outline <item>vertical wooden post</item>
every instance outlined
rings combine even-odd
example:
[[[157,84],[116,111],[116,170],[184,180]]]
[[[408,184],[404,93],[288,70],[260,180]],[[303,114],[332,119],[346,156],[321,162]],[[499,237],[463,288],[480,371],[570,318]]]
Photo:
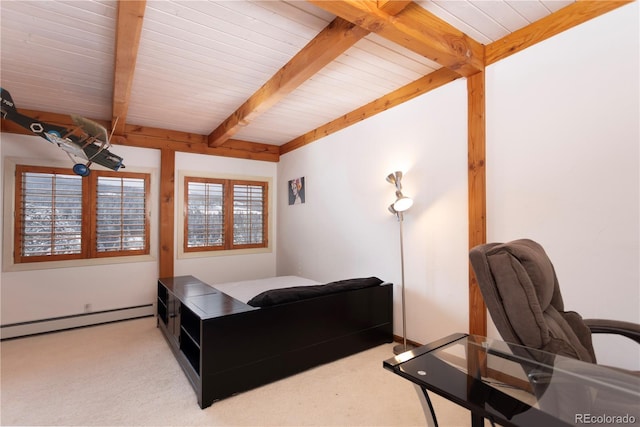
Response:
[[[485,99],[485,71],[467,77],[468,101],[468,190],[469,216],[469,248],[486,242],[486,170],[485,166],[486,144]],[[473,270],[469,267],[469,333],[479,335],[486,336],[487,330],[486,308],[475,277]]]
[[[160,185],[159,228],[159,277],[173,277],[174,273],[174,249],[175,199],[174,195],[175,189],[175,151],[167,149],[161,149],[161,156]]]

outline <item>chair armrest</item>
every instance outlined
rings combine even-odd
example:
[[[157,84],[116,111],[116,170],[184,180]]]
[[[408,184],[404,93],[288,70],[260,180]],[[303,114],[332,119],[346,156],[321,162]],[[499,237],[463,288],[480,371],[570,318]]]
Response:
[[[602,398],[606,394],[610,396],[612,401],[620,403],[631,400],[636,412],[640,410],[640,406],[637,405],[640,388],[640,378],[635,371],[631,371],[620,368],[595,364],[568,358],[563,358],[555,361],[553,374],[543,378],[540,382],[544,384],[548,382],[549,386],[558,391],[567,386],[573,386],[574,391],[587,387],[600,390],[591,397],[596,398]],[[565,388],[562,394],[569,391]]]
[[[622,335],[635,341],[640,345],[640,325],[634,323],[622,321],[605,319],[584,319],[585,324],[588,326],[592,333],[604,333]]]

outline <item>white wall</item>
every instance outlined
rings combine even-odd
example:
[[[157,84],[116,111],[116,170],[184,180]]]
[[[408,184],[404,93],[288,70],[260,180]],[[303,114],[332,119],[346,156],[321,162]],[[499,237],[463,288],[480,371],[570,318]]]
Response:
[[[522,237],[535,238],[547,248],[560,278],[566,307],[580,312],[586,317],[603,317],[638,322],[640,317],[639,274],[639,209],[638,6],[636,2],[517,54],[487,69],[487,212],[489,241],[504,241]],[[466,85],[462,79],[282,157],[278,170],[280,181],[278,274],[301,274],[321,281],[374,274],[385,280],[400,283],[397,224],[385,209],[393,199],[393,189],[383,178],[396,168],[406,171],[405,190],[417,200],[405,218],[405,241],[408,338],[424,343],[454,331],[468,330],[467,264]],[[595,339],[601,362],[638,368],[638,346],[625,346],[623,351],[607,348],[606,341]],[[286,181],[304,175],[307,180],[306,205],[287,206]],[[396,297],[395,332],[401,334],[400,305]]]
[[[405,275],[408,319],[407,334],[409,339],[426,342],[456,331],[467,331],[467,241],[466,81],[459,80],[314,143],[282,156],[279,166],[278,275],[296,274],[322,281],[368,276],[377,276],[396,285],[395,334],[402,335],[399,292],[401,279],[398,221],[386,209],[395,199],[395,187],[385,181],[386,175],[398,169],[405,173],[403,191],[415,199],[415,205],[405,214],[404,227],[405,255]],[[288,206],[287,181],[302,176],[306,177],[306,204]]]
[[[640,207],[639,56],[638,3],[634,2],[501,61],[487,69],[487,143],[488,241],[503,241],[526,236],[538,241],[545,247],[556,268],[567,310],[575,310],[587,318],[598,317],[640,322],[640,280],[639,267]],[[629,344],[627,351],[608,351],[601,345],[602,362],[640,366],[639,346]]]

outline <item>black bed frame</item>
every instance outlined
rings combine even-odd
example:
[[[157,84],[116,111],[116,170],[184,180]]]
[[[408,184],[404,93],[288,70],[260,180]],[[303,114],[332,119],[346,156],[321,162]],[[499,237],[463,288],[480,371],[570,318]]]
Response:
[[[159,327],[196,392],[200,408],[206,408],[215,401],[385,343],[393,342],[392,284],[387,283],[377,286],[353,290],[262,308],[255,308],[233,298],[191,276],[159,278],[157,310]]]

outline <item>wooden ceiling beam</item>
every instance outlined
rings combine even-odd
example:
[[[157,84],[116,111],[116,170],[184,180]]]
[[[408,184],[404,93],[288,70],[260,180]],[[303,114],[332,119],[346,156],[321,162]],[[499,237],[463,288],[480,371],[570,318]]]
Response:
[[[125,140],[123,145],[130,145],[148,148],[171,148],[177,151],[197,153],[271,161],[279,161],[279,146],[233,139],[228,140],[224,147],[209,147],[207,143],[207,136],[164,129],[131,125],[127,125],[125,131]]]
[[[222,145],[238,131],[242,126],[246,126],[251,120],[271,107],[319,71],[358,41],[369,33],[358,26],[337,17],[286,64],[268,81],[229,117],[222,122],[208,137],[209,146],[214,147]]]
[[[377,34],[450,69],[465,77],[484,70],[484,46],[436,16],[414,3],[409,4],[400,12],[394,16],[379,8],[377,2],[362,0],[307,0],[315,5],[363,28]]]
[[[273,162],[279,162],[279,147],[274,145],[264,144],[230,139],[224,146],[218,147],[209,147],[206,142],[207,140],[207,135],[200,135],[199,141],[193,140],[168,139],[142,134],[128,133],[123,136],[114,136],[113,139],[114,144],[143,148],[155,149],[200,154]]]
[[[390,15],[395,15],[399,13],[407,7],[410,4],[414,1],[411,0],[377,0],[377,7],[382,10],[383,10]]]
[[[419,79],[365,105],[361,107],[286,143],[280,147],[280,156],[352,125],[430,91],[446,84],[461,77],[460,75],[444,67]]]
[[[513,54],[521,51],[533,45],[594,18],[604,14],[626,4],[634,2],[631,0],[611,0],[605,1],[579,0],[557,11],[486,46],[485,51],[486,66],[492,64]]]
[[[270,108],[302,84],[368,34],[369,32],[341,18],[336,18],[299,52],[267,82],[230,116],[221,123],[208,137],[208,144],[212,147],[220,146],[235,134],[240,128],[249,124],[251,120]],[[398,13],[410,4],[412,0],[379,0],[380,8],[391,15]]]
[[[207,142],[207,136],[196,134],[164,129],[132,125],[126,125],[122,134],[114,135],[111,139],[111,144],[153,149],[168,149],[181,152],[194,153],[273,162],[278,162],[280,147],[275,145],[230,139],[224,147],[208,147]],[[19,109],[20,113],[41,121],[71,128],[76,126],[69,115],[46,112],[34,110]],[[8,120],[1,119],[1,132],[10,133],[34,135],[20,126]],[[109,123],[104,120],[92,120],[106,127]]]
[[[115,47],[115,63],[112,105],[112,122],[110,127],[115,134],[123,134],[129,107],[131,91],[136,63],[138,50],[146,4],[146,0],[119,0],[118,5]]]

